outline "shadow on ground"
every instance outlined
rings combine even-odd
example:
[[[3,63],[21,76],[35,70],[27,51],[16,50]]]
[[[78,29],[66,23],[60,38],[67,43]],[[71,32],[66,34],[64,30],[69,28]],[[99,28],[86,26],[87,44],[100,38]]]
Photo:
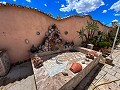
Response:
[[[10,83],[12,83],[16,81],[19,81],[28,77],[29,76],[33,75],[32,65],[30,61],[29,61],[22,63],[11,67],[11,68],[7,75],[3,77],[0,77],[0,86],[4,86]]]
[[[86,77],[78,84],[74,90],[88,90],[89,87],[95,78],[101,70],[101,69],[104,65],[99,63]]]
[[[57,53],[47,55],[41,56],[42,60],[46,61],[57,56],[58,55],[60,55],[66,52],[79,52],[79,51],[72,49],[71,49],[67,51],[64,51]]]

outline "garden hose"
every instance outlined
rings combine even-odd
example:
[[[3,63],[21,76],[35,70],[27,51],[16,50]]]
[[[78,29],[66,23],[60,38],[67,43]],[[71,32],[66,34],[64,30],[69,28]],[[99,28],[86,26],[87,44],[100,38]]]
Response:
[[[103,83],[96,86],[91,90],[93,90],[99,86],[111,83],[117,81],[119,81],[120,79],[120,78],[109,82]]]

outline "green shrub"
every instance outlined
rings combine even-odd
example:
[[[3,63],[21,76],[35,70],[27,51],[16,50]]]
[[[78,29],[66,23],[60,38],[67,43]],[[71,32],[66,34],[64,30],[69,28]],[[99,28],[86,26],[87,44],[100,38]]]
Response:
[[[102,42],[98,42],[98,46],[101,47],[110,47],[110,43],[106,41],[100,41]]]

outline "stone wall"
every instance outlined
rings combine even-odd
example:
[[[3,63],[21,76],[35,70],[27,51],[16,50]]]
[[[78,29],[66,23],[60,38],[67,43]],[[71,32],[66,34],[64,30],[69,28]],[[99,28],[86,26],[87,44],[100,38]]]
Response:
[[[81,16],[73,16],[65,19],[59,20],[57,20],[48,16],[41,12],[34,10],[22,7],[19,7],[7,5],[5,6],[0,6],[0,44],[0,49],[4,49],[3,48],[7,49],[8,53],[10,57],[10,62],[13,63],[14,63],[29,59],[29,50],[33,43],[36,46],[41,43],[45,35],[45,31],[46,33],[48,31],[48,27],[52,24],[56,24],[57,27],[61,34],[62,39],[67,41],[67,40],[71,42],[73,40],[75,44],[75,45],[79,45],[81,42],[81,41],[78,36],[78,34],[76,31],[80,30],[81,28],[86,26],[87,24],[87,20],[92,21],[92,19],[89,15]],[[98,21],[95,22],[98,22],[99,28],[99,30],[107,32],[110,28],[107,27],[102,24]],[[66,35],[65,33],[67,30],[68,34]]]

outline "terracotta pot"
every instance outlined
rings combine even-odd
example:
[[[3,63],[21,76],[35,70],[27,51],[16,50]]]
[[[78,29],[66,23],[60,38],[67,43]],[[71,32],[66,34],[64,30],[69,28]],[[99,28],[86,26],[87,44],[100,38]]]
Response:
[[[82,69],[82,65],[79,63],[73,63],[70,69],[73,73],[76,73],[81,71]]]
[[[90,50],[89,49],[88,54],[91,54],[97,57],[98,57],[98,55],[96,51]]]

